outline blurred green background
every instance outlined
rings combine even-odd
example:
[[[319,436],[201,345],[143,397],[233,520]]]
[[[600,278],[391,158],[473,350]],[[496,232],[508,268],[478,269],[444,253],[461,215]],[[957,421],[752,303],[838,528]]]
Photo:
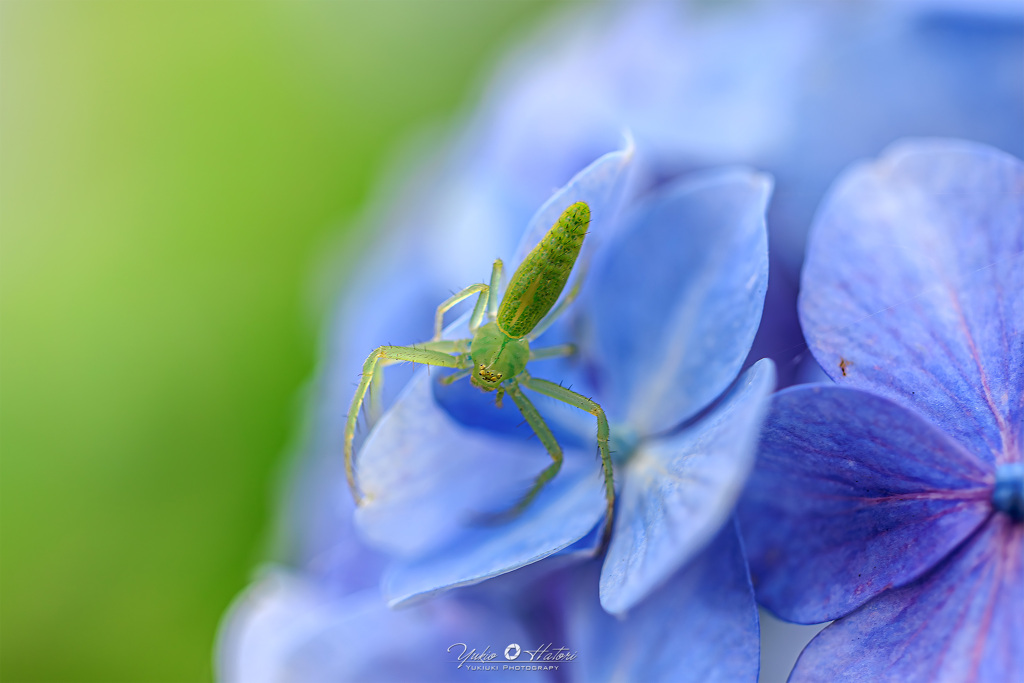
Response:
[[[316,329],[309,302],[312,265],[359,208],[399,140],[425,121],[447,121],[468,99],[502,47],[547,8],[543,1],[260,2],[252,0],[0,0],[0,678],[4,681],[195,681],[211,679],[211,650],[219,617],[262,556],[273,513],[273,490],[297,422],[300,390],[314,370]]]

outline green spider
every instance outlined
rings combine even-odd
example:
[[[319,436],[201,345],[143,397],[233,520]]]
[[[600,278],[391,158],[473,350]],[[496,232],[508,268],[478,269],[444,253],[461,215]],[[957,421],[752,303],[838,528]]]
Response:
[[[528,344],[542,334],[573,300],[578,292],[578,284],[572,288],[559,305],[552,310],[566,284],[579,254],[590,220],[590,210],[585,202],[577,202],[566,209],[540,242],[533,248],[516,270],[499,306],[496,294],[500,287],[503,265],[500,259],[494,262],[489,285],[480,283],[465,288],[442,303],[436,310],[434,336],[431,341],[413,346],[380,346],[367,359],[348,414],[344,439],[345,468],[349,486],[357,504],[364,502],[354,472],[352,446],[359,412],[372,381],[381,381],[380,372],[384,366],[400,362],[410,362],[452,368],[458,371],[441,380],[447,384],[470,375],[471,384],[486,392],[497,391],[497,406],[507,392],[550,455],[553,462],[537,476],[532,486],[507,514],[520,514],[558,472],[563,460],[562,450],[541,415],[520,388],[525,387],[564,402],[594,415],[597,420],[597,440],[603,467],[606,501],[605,540],[610,533],[615,498],[608,423],[603,409],[595,402],[556,383],[533,377],[525,370],[529,361],[570,355],[576,351],[571,344],[532,350]],[[441,340],[443,315],[453,306],[475,294],[479,294],[469,322],[472,339]]]

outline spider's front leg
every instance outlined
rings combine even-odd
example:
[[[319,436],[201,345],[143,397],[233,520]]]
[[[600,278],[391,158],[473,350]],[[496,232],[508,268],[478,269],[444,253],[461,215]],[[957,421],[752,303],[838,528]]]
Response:
[[[465,366],[470,339],[433,341],[415,346],[381,346],[374,350],[365,361],[360,381],[352,400],[347,418],[344,436],[344,455],[346,475],[351,492],[357,504],[362,504],[363,498],[356,482],[352,455],[352,447],[360,409],[374,377],[379,375],[380,369],[384,366],[398,362],[412,362],[421,364],[460,369]]]
[[[485,311],[491,312],[491,318],[496,307],[497,293],[499,289],[504,265],[500,259],[496,259],[492,267],[492,272],[489,285],[481,283],[471,285],[450,297],[437,307],[435,316],[434,336],[431,341],[440,341],[443,329],[443,317],[445,313],[457,304],[475,294],[479,294],[469,321],[469,329],[472,334],[478,329],[483,319]]]
[[[515,516],[524,511],[536,497],[545,484],[549,482],[560,470],[563,460],[563,452],[543,418],[529,399],[521,390],[516,380],[510,380],[503,387],[516,404],[525,419],[546,449],[553,462],[538,475],[530,489],[508,512],[507,516]]]
[[[608,443],[610,431],[604,411],[596,402],[558,384],[546,380],[534,378],[524,373],[519,381],[525,387],[578,408],[595,416],[597,420],[597,441],[603,469],[606,501],[606,519],[601,548],[606,548],[611,535],[615,496],[612,462]]]

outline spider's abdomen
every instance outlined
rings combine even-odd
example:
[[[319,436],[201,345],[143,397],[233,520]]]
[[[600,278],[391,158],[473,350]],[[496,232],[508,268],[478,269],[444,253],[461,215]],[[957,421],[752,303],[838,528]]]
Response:
[[[563,290],[578,256],[590,221],[590,210],[585,202],[577,202],[566,209],[561,216],[544,237],[528,254],[513,275],[497,313],[497,323],[502,332],[515,340],[528,334],[552,308]]]

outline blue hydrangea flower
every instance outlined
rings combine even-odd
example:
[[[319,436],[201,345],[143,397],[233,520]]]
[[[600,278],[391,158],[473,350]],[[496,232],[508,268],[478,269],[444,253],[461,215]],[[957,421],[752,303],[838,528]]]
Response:
[[[774,396],[742,518],[759,599],[778,616],[805,624],[837,619],[805,648],[791,680],[1009,680],[1024,670],[1024,464],[1024,163],[999,151],[973,143],[935,140],[900,143],[873,163],[854,166],[834,187],[811,232],[799,309],[809,345],[834,384],[795,386]]]
[[[600,579],[600,604],[609,612],[625,615],[700,554],[720,532],[728,537],[705,552],[739,547],[729,517],[749,470],[766,399],[775,384],[771,361],[759,362],[737,380],[759,321],[767,279],[767,241],[764,218],[770,185],[764,176],[742,168],[704,173],[661,187],[628,210],[618,222],[604,198],[617,193],[607,188],[622,176],[608,173],[608,164],[620,164],[629,158],[610,154],[589,167],[548,202],[556,210],[589,195],[594,216],[589,233],[597,246],[574,317],[554,332],[579,344],[581,360],[535,364],[532,374],[566,381],[605,407],[617,448],[619,496],[615,523]],[[417,375],[368,438],[355,461],[366,503],[356,512],[357,525],[369,541],[401,558],[386,572],[381,588],[393,606],[503,574],[557,553],[593,555],[604,508],[600,469],[594,455],[594,418],[537,396],[535,400],[567,448],[563,469],[522,515],[499,527],[480,524],[480,515],[508,505],[548,460],[543,448],[515,426],[522,420],[512,405],[498,410],[492,398],[465,384],[444,388],[425,369]],[[746,595],[747,609],[732,626],[756,644],[757,618],[741,554],[727,554],[737,565],[720,573],[719,595]],[[540,212],[523,250],[540,236],[535,227],[552,223],[547,207]]]
[[[622,670],[666,680],[754,680],[758,669],[758,619],[746,563],[730,512],[751,466],[756,435],[775,376],[768,360],[737,379],[760,315],[768,275],[764,215],[770,185],[763,176],[743,168],[700,174],[657,190],[616,221],[616,205],[628,182],[632,149],[603,156],[555,195],[529,226],[518,253],[528,250],[566,203],[586,199],[594,215],[584,260],[590,263],[576,317],[552,329],[538,344],[574,338],[583,359],[534,369],[536,375],[569,380],[606,404],[617,442],[621,496],[616,526],[606,561],[572,570],[574,591],[552,593],[546,608],[566,641],[591,654],[571,672],[576,680],[596,680]],[[401,558],[386,571],[382,588],[393,606],[480,581],[558,553],[561,561],[539,568],[541,575],[594,554],[604,507],[600,468],[593,454],[593,419],[535,398],[567,448],[564,469],[523,515],[505,526],[480,525],[479,515],[516,493],[548,462],[544,449],[515,426],[521,420],[512,405],[500,411],[478,390],[442,392],[435,373],[418,372],[360,449],[356,465],[368,503],[356,514],[363,533],[381,549]],[[512,620],[509,604],[494,597],[510,590],[498,580],[392,613],[373,589],[386,558],[351,534],[351,503],[345,500],[332,520],[343,521],[330,552],[312,559],[303,574],[271,571],[241,598],[224,628],[219,649],[224,680],[247,680],[256,673],[313,680],[360,679],[379,669],[385,679],[419,656],[446,664],[438,643],[468,630],[504,643],[521,630],[539,632],[538,620]],[[401,657],[392,651],[391,634],[401,634],[410,647]],[[494,629],[480,630],[474,625],[494,614]],[[671,635],[654,637],[672,619]],[[355,647],[330,648],[341,641]]]

